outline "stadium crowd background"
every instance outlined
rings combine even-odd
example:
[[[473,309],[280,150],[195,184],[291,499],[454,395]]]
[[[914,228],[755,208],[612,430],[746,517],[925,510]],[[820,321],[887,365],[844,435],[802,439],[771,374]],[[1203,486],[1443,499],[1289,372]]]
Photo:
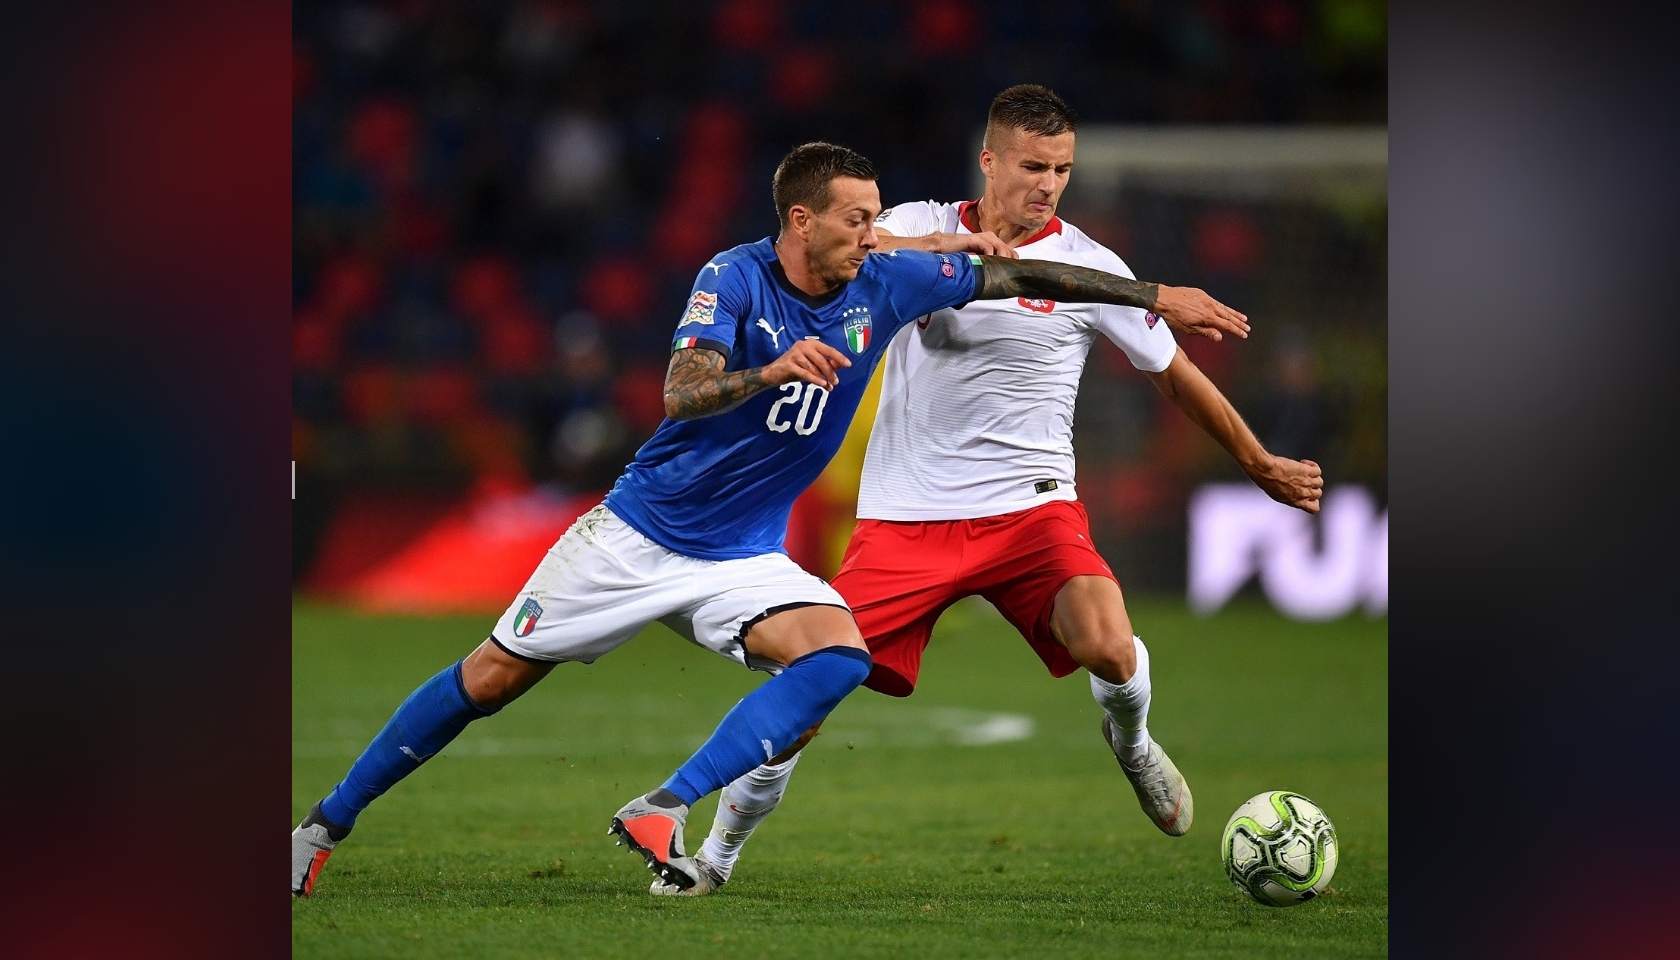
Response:
[[[294,580],[325,589],[486,491],[545,490],[558,497],[602,493],[662,418],[661,387],[671,334],[697,269],[716,251],[774,233],[769,176],[787,148],[813,138],[845,143],[877,161],[884,203],[971,196],[976,135],[992,95],[1017,81],[1050,85],[1093,124],[1386,124],[1386,6],[1371,0],[1206,0],[1198,3],[934,0],[660,2],[641,0],[454,3],[399,0],[385,3],[298,3],[294,9]],[[1148,278],[1200,286],[1251,314],[1261,335],[1246,343],[1186,344],[1276,453],[1320,460],[1331,483],[1360,482],[1386,498],[1386,202],[1337,208],[1128,194],[1114,208],[1062,211]],[[1076,428],[1081,490],[1103,549],[1127,586],[1175,590],[1183,585],[1184,499],[1198,480],[1241,478],[1227,458],[1100,339],[1086,377]],[[818,521],[850,530],[844,495],[818,505]],[[822,574],[831,550],[794,553]],[[321,556],[338,524],[339,557]]]

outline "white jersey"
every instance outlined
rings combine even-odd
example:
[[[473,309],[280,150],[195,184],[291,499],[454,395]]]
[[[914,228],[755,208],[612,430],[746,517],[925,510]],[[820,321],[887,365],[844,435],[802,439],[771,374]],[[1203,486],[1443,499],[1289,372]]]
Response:
[[[903,521],[968,519],[1016,512],[1051,501],[1076,499],[1072,429],[1078,384],[1086,357],[1098,331],[1118,345],[1137,369],[1156,373],[1168,367],[1178,347],[1166,323],[1140,309],[1098,304],[1077,304],[1023,299],[976,301],[960,309],[944,309],[905,326],[896,336],[882,364],[885,380],[863,467],[857,512],[859,518]],[[1060,219],[1056,219],[1016,249],[1019,257],[1080,265],[1131,278],[1135,275],[1118,256]],[[930,201],[902,204],[884,212],[875,225],[897,237],[976,232],[975,203],[941,204]]]

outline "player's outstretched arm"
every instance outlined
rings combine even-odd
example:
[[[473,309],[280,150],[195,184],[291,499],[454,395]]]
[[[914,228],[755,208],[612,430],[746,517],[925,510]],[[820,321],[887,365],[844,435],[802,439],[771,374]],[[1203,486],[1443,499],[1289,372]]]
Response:
[[[933,253],[957,253],[968,252],[985,255],[1009,258],[1018,258],[1016,251],[990,231],[967,234],[937,232],[917,237],[901,237],[877,228],[879,244],[876,251],[886,252],[896,249],[910,249]]]
[[[1245,339],[1250,328],[1245,315],[1218,302],[1199,288],[1175,287],[1123,277],[1092,269],[1050,261],[981,256],[985,277],[977,299],[986,300],[1020,297],[1077,302],[1106,303],[1151,310],[1180,332],[1193,333],[1217,341],[1227,332]]]
[[[1172,401],[1235,458],[1246,474],[1274,500],[1316,514],[1323,491],[1322,471],[1316,463],[1275,456],[1267,452],[1223,394],[1180,350],[1165,370],[1148,375],[1162,394]]]
[[[832,389],[838,385],[838,369],[852,365],[850,361],[837,350],[816,340],[801,340],[769,365],[737,371],[724,371],[727,357],[713,350],[697,348],[679,349],[672,354],[664,389],[665,416],[675,420],[687,420],[726,412],[764,389],[799,380]]]

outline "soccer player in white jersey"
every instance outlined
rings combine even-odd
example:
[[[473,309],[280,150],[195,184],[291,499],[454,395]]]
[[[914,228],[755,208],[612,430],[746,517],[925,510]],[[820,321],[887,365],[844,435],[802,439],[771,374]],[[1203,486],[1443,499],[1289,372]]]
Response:
[[[1194,819],[1191,789],[1145,725],[1151,697],[1149,652],[1134,632],[1117,580],[1091,542],[1086,513],[1076,498],[1072,427],[1078,382],[1090,347],[1099,334],[1116,343],[1155,386],[1228,451],[1256,484],[1279,502],[1316,514],[1323,485],[1318,465],[1270,455],[1223,395],[1177,347],[1168,322],[1145,309],[1009,297],[935,311],[901,330],[888,353],[881,399],[863,467],[857,526],[832,586],[848,601],[874,661],[865,686],[895,697],[911,694],[934,623],[948,606],[964,596],[983,595],[1021,633],[1055,678],[1086,667],[1093,696],[1102,709],[1101,732],[1151,822],[1170,836],[1184,836]],[[1055,215],[1075,159],[1075,115],[1055,93],[1034,84],[1005,89],[992,103],[979,163],[987,185],[978,201],[905,203],[884,211],[875,222],[883,250],[965,251],[1069,264],[1132,277],[1119,257]],[[747,837],[779,802],[812,729],[786,751],[726,786],[710,836],[697,856],[703,880],[687,890],[655,882],[653,894],[706,894],[728,879]],[[1218,328],[1173,323],[1182,331],[1221,339]],[[1246,322],[1229,330],[1246,337]]]

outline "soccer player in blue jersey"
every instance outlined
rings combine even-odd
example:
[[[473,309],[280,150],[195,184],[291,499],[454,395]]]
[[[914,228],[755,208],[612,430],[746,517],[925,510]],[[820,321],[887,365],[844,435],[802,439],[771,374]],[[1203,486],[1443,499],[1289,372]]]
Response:
[[[1246,318],[1195,289],[1167,287],[1059,263],[905,250],[873,255],[880,204],[875,169],[864,157],[842,147],[814,142],[792,150],[775,172],[773,192],[781,234],[723,252],[702,267],[677,332],[665,387],[666,418],[601,504],[586,513],[558,540],[481,646],[413,691],[330,794],[316,804],[292,834],[292,890],[307,896],[323,864],[368,804],[447,745],[472,721],[501,710],[562,662],[594,662],[656,620],[703,647],[772,676],[730,710],[705,744],[660,787],[627,803],[612,819],[610,831],[639,852],[660,880],[686,890],[697,882],[699,868],[685,853],[683,830],[690,805],[786,750],[868,676],[872,662],[846,603],[827,583],[795,566],[782,547],[792,502],[822,471],[839,446],[886,345],[903,325],[935,311],[977,300],[1022,296],[1139,306],[1192,328],[1244,329]]]

